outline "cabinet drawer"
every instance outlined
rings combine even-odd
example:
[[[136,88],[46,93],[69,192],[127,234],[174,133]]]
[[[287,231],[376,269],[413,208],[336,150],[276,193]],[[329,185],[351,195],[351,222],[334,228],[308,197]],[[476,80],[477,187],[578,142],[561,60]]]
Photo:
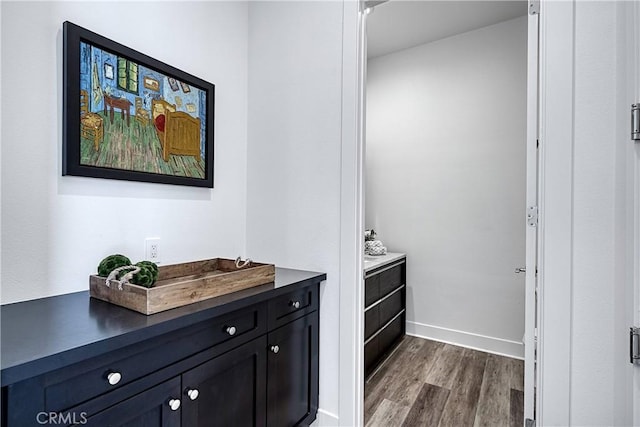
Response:
[[[379,274],[380,278],[380,297],[383,297],[397,288],[403,284],[404,284],[404,277],[403,270],[406,263],[403,263],[398,265],[387,270],[383,271]]]
[[[239,310],[217,318],[211,321],[210,336],[213,345],[217,345],[229,341],[238,341],[238,345],[247,340],[241,338],[250,334],[249,339],[267,331],[266,316],[267,313],[265,304],[260,304],[252,307]]]
[[[387,326],[372,337],[364,346],[364,367],[365,377],[368,377],[376,368],[393,350],[404,334],[404,326],[405,317],[403,312]]]
[[[379,313],[380,305],[378,304],[365,311],[365,340],[367,339],[379,329],[380,323]]]
[[[288,293],[272,299],[268,301],[268,313],[269,329],[273,329],[314,311],[318,309],[319,303],[319,289],[318,284]]]
[[[404,326],[405,318],[404,314],[399,316],[379,333],[377,337],[379,341],[379,348],[380,356],[387,354],[392,350],[396,343],[404,334]]]
[[[378,300],[380,295],[380,275],[376,275],[369,277],[365,279],[365,308],[369,306]]]
[[[238,345],[266,332],[266,308],[264,304],[258,304],[171,333],[163,340],[153,340],[130,346],[97,358],[85,361],[71,368],[65,368],[47,375],[45,382],[45,411],[61,411],[105,393],[109,392],[198,352],[216,345],[228,342],[228,346]]]
[[[379,307],[379,323],[381,326],[385,324],[390,320],[404,308],[403,299],[403,295],[404,289],[399,289],[380,302]]]
[[[378,361],[379,355],[379,345],[378,336],[376,336],[364,346],[364,367],[365,377],[368,377],[372,372],[376,366]]]

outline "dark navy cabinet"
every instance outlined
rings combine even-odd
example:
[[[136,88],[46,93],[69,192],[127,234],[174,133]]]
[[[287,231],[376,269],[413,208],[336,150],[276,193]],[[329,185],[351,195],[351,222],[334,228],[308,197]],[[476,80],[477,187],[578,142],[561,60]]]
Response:
[[[2,427],[20,427],[44,425],[143,426],[253,426],[284,427],[308,425],[315,420],[318,406],[319,352],[319,283],[326,278],[324,274],[276,268],[276,283],[259,287],[151,316],[146,316],[96,300],[91,300],[83,293],[2,306]],[[21,334],[24,339],[68,339],[67,343],[50,344],[50,347],[69,346],[65,352],[43,345],[44,358],[30,358],[16,347],[12,350],[5,347],[19,341]],[[48,317],[67,326],[71,335],[45,336],[46,331],[32,331],[19,321],[29,315]],[[73,345],[87,340],[87,335],[104,338],[84,345]],[[75,315],[67,310],[85,310]],[[23,331],[10,330],[10,325]]]
[[[365,273],[365,311],[364,315],[365,323],[364,362],[365,377],[370,376],[393,350],[405,334],[406,310],[406,258],[402,258],[376,267]]]
[[[266,419],[266,368],[266,338],[263,336],[213,359],[189,371],[182,375],[183,393],[182,426],[264,426]]]
[[[174,400],[180,396],[180,382],[178,378],[174,378],[135,395],[107,409],[86,418],[86,424],[83,420],[86,415],[74,412],[66,412],[67,419],[76,424],[99,427],[107,426],[130,427],[156,426],[171,427],[180,427],[180,413],[176,410],[172,410],[167,401],[167,396],[175,396]],[[67,424],[65,419],[59,416],[57,421],[48,423],[55,425]]]
[[[319,340],[318,317],[307,315],[296,320],[274,331],[269,334],[268,377],[268,407],[279,407],[278,411],[267,411],[267,426],[278,426],[308,425],[314,420],[318,407],[318,381],[308,381],[307,378],[318,378],[318,344]]]

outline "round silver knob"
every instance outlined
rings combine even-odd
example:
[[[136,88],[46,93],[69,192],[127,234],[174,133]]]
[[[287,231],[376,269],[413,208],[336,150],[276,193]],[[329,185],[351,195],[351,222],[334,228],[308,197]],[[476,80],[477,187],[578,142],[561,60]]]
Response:
[[[107,375],[107,379],[110,385],[115,385],[119,383],[122,377],[122,375],[118,372],[111,372]]]
[[[278,345],[274,345],[270,347],[272,352],[277,354],[279,351],[280,350]]]
[[[237,330],[236,331],[236,327],[232,326],[230,326],[226,328],[226,332],[231,336],[235,335]]]
[[[188,389],[186,393],[187,395],[192,401],[197,399],[199,395],[199,391],[196,389]]]
[[[169,406],[172,411],[175,411],[179,409],[181,404],[181,401],[178,399],[170,399],[168,403]]]
[[[293,308],[298,309],[300,306],[300,302],[298,301],[291,301],[290,304]]]

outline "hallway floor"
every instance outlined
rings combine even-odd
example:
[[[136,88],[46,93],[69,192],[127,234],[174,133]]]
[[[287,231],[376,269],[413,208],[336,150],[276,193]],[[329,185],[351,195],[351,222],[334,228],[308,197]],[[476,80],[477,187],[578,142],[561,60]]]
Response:
[[[521,426],[523,415],[523,361],[414,337],[406,336],[396,350],[377,372],[373,374],[365,384],[365,425],[374,427],[411,426]]]

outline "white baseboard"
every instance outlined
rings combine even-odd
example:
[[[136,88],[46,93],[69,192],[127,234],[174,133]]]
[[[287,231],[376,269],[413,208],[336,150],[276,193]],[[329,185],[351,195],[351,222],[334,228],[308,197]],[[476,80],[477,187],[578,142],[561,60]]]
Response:
[[[433,340],[477,350],[518,359],[524,359],[524,344],[521,342],[508,340],[456,330],[416,322],[406,321],[406,334],[413,336]]]
[[[334,427],[339,426],[339,419],[338,415],[329,412],[322,409],[318,409],[316,420],[311,424],[311,427]]]

